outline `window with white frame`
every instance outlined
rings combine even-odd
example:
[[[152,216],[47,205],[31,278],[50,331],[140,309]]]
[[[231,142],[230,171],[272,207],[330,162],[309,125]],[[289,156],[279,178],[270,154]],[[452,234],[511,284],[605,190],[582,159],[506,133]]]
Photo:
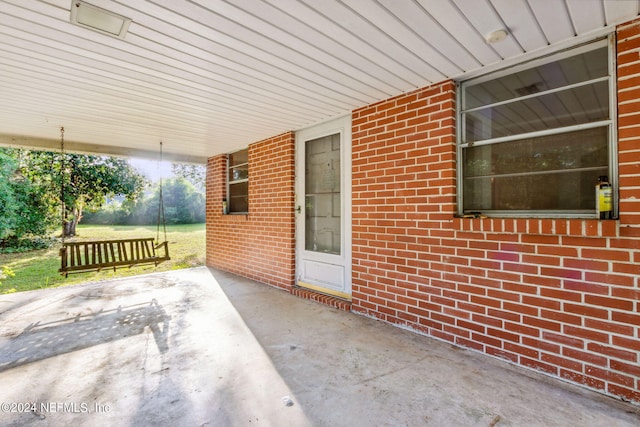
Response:
[[[249,181],[248,158],[248,150],[244,149],[228,155],[228,189],[227,193],[228,197],[228,207],[229,213],[248,213],[248,195]]]
[[[614,144],[614,120],[615,106],[613,66],[608,40],[601,40],[492,74],[462,82],[459,90],[458,155],[459,214],[483,214],[489,216],[592,217],[596,214],[595,187],[600,176],[607,176],[615,188],[617,173]]]

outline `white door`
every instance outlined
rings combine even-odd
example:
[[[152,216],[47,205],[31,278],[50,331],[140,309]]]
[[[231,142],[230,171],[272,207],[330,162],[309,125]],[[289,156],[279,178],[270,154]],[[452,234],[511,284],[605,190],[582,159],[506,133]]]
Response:
[[[296,273],[299,286],[351,300],[351,115],[296,132]]]

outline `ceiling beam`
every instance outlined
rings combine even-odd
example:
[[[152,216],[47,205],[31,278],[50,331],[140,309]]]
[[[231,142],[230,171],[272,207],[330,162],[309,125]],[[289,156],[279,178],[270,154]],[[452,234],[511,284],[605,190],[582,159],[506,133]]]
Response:
[[[159,151],[153,151],[127,147],[94,144],[70,141],[65,139],[64,144],[65,151],[69,152],[85,154],[113,156],[131,158],[142,158],[152,160],[159,160]],[[60,151],[61,147],[60,139],[45,138],[6,134],[0,134],[0,147],[21,148],[49,151]],[[206,164],[208,158],[204,157],[180,153],[171,153],[163,152],[163,160],[173,162],[199,164]]]

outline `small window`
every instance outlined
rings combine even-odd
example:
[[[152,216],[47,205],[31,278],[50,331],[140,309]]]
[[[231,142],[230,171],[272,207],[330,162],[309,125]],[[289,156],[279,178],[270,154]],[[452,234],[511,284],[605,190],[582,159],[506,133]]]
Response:
[[[249,180],[248,157],[248,150],[244,149],[228,155],[228,203],[229,213],[248,213],[248,192]]]
[[[615,152],[612,146],[614,128],[612,65],[607,39],[494,74],[463,82],[460,92],[459,143],[459,214],[477,212],[491,216],[589,217],[596,216],[595,188],[600,176],[609,176],[609,183],[614,183],[617,173],[614,160]]]

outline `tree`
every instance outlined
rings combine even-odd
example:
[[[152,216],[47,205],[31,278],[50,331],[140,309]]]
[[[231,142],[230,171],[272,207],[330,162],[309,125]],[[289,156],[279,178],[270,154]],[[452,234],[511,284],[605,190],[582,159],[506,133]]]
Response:
[[[63,232],[63,236],[74,236],[76,232],[76,226],[81,221],[84,209],[88,207],[97,208],[105,202],[106,197],[125,196],[126,199],[133,200],[140,196],[146,184],[145,178],[141,175],[123,159],[113,157],[45,152],[38,152],[34,151],[30,153],[28,164],[25,169],[31,180],[46,189],[44,196],[56,198],[62,201],[64,208],[61,216]]]
[[[191,183],[183,178],[170,179],[165,180],[162,188],[166,222],[172,224],[184,224],[204,222],[205,210],[205,198],[203,194],[197,191]],[[159,195],[159,187],[150,200],[147,201],[148,210],[148,214],[154,213],[157,214]]]
[[[27,153],[21,150],[5,149],[0,149],[0,241],[10,238],[19,239],[26,235],[40,236],[47,233],[55,222],[56,215],[55,202],[54,198],[47,196],[46,189],[33,182],[25,175],[24,166]]]
[[[17,219],[17,203],[15,199],[11,182],[16,166],[14,159],[6,154],[6,150],[0,150],[0,239],[7,237],[15,226]]]
[[[199,191],[205,191],[206,170],[204,166],[193,164],[173,163],[171,165],[173,174],[177,176],[185,179],[190,182]]]

